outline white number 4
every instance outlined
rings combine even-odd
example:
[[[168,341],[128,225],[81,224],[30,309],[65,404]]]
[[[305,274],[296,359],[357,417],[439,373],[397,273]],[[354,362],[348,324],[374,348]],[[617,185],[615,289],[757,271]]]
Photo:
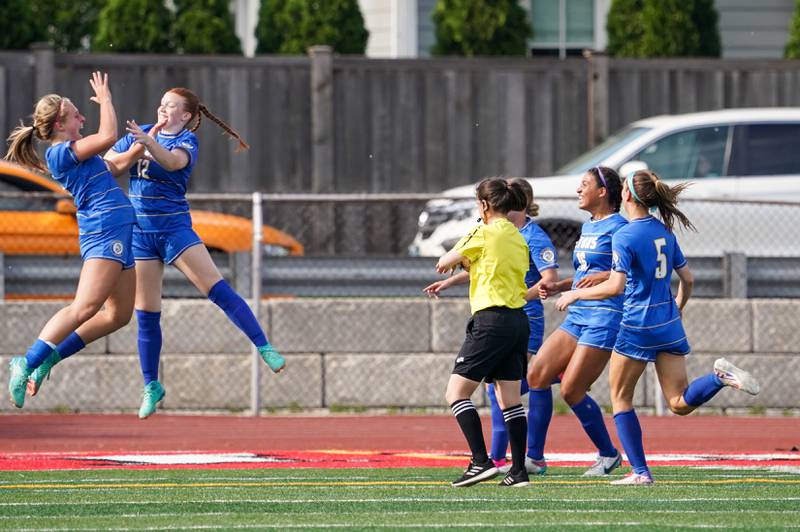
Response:
[[[654,240],[654,244],[656,248],[657,254],[658,265],[656,269],[655,274],[656,279],[662,279],[666,277],[667,273],[667,265],[668,267],[667,258],[663,253],[663,249],[666,244],[666,238],[659,238]]]

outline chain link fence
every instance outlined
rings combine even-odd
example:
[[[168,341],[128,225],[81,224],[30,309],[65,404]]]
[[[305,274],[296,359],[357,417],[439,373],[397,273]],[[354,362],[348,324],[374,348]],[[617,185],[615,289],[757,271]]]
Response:
[[[164,284],[162,379],[168,392],[164,407],[177,410],[254,411],[276,409],[437,408],[469,315],[465,286],[449,291],[440,301],[428,301],[420,289],[441,277],[434,272],[435,258],[475,224],[474,200],[410,194],[406,195],[265,195],[254,202],[251,195],[191,195],[193,220],[221,273],[243,297],[260,302],[257,315],[274,345],[287,355],[289,369],[277,377],[262,371],[246,337],[174,267],[166,267]],[[794,228],[800,226],[800,204],[773,202],[729,202],[706,200],[680,203],[699,231],[677,234],[697,279],[695,297],[686,309],[685,322],[694,352],[688,363],[691,378],[707,372],[717,357],[726,356],[770,383],[758,397],[722,392],[710,406],[739,413],[798,413],[800,402],[796,375],[800,374],[800,334],[795,326],[800,306],[800,255]],[[49,317],[72,298],[80,271],[75,220],[70,201],[51,193],[34,192],[7,182],[0,190],[0,288],[3,296],[0,380],[6,382],[8,357],[23,353]],[[88,346],[85,352],[54,368],[52,379],[25,409],[129,411],[137,405],[140,389],[135,318],[129,326]],[[540,199],[540,222],[559,248],[562,278],[572,274],[570,251],[587,216],[577,208],[575,198]],[[655,379],[650,375],[637,394],[637,409],[661,410]],[[591,393],[602,405],[609,405],[606,375],[602,376]],[[260,213],[263,223],[258,254],[253,255],[253,216]],[[547,332],[554,330],[564,316],[547,305]]]

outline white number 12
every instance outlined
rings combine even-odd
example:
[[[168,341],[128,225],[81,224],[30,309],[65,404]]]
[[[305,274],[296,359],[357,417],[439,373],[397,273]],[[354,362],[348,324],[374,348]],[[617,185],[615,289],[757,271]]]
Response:
[[[658,265],[656,269],[655,274],[656,279],[662,279],[666,277],[667,271],[667,259],[663,252],[663,247],[666,246],[666,238],[659,238],[654,240],[654,244],[656,248],[657,254]]]

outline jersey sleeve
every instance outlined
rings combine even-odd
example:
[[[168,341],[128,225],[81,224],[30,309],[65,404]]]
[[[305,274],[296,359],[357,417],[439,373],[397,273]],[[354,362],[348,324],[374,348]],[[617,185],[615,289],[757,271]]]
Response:
[[[675,238],[673,257],[673,269],[678,269],[683,267],[687,265],[687,261],[676,239]]]
[[[53,175],[60,175],[76,167],[80,163],[72,148],[72,140],[54,145],[47,150],[46,159],[48,168]]]
[[[192,167],[196,163],[199,147],[196,136],[193,133],[189,132],[180,138],[173,148],[173,150],[178,149],[185,151],[189,157],[189,161],[186,167]]]
[[[539,272],[559,267],[557,260],[557,253],[555,248],[551,241],[545,234],[539,238],[535,239],[528,243],[530,252],[531,259]]]
[[[633,257],[632,251],[624,237],[624,233],[617,231],[612,237],[612,270],[620,273],[630,274],[632,265]]]
[[[454,246],[453,250],[459,253],[468,259],[471,263],[474,262],[482,255],[485,244],[484,225],[479,225],[468,234],[460,239],[458,243]]]
[[[111,149],[115,152],[120,154],[126,152],[132,145],[134,140],[132,134],[127,134],[121,138],[113,145]]]

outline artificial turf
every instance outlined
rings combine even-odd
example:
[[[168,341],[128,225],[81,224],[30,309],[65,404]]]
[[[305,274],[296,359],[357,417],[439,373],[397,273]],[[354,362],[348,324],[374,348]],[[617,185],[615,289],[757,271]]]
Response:
[[[0,529],[29,530],[68,530],[345,529],[462,529],[535,528],[612,530],[634,527],[662,530],[681,528],[780,529],[800,527],[800,474],[765,470],[722,470],[679,467],[654,467],[655,486],[610,486],[607,479],[582,478],[580,468],[554,468],[525,488],[500,488],[494,480],[469,488],[453,488],[448,485],[461,471],[450,468],[377,469],[108,470],[0,472]]]

